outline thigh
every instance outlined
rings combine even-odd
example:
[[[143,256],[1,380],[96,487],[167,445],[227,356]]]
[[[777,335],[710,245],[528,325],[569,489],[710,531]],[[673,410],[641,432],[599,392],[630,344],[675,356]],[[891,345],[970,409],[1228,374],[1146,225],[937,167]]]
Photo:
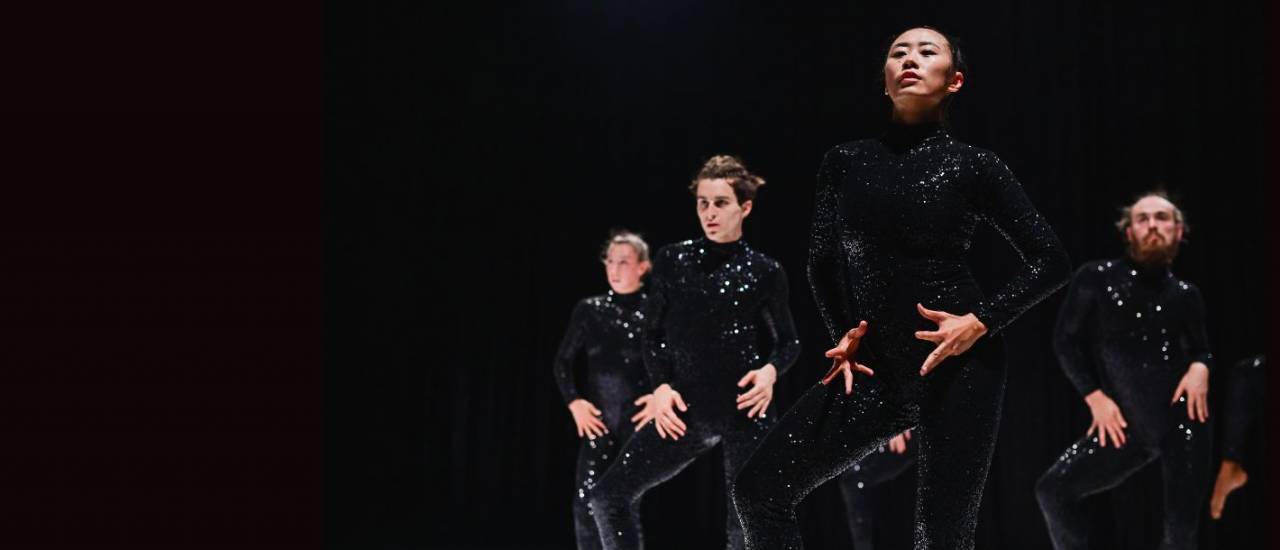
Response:
[[[842,485],[847,485],[851,488],[863,489],[878,485],[898,477],[915,463],[918,444],[914,439],[908,441],[907,451],[902,454],[898,454],[889,450],[887,444],[882,445],[862,459],[854,464],[840,476],[839,481]]]
[[[1172,412],[1174,416],[1171,429],[1162,442],[1160,460],[1165,491],[1164,498],[1167,514],[1176,509],[1184,511],[1184,515],[1197,512],[1210,485],[1213,472],[1212,453],[1213,436],[1211,423],[1202,423],[1187,419],[1185,405],[1177,404]]]
[[[819,485],[844,471],[896,433],[913,426],[918,410],[902,402],[900,394],[872,385],[856,386],[853,395],[845,395],[842,383],[816,384],[784,415],[763,440],[737,476],[737,482],[754,484],[789,502],[797,502]]]
[[[719,434],[706,423],[690,417],[685,419],[688,429],[685,436],[677,440],[661,438],[651,424],[634,433],[618,451],[617,456],[610,459],[611,463],[596,485],[595,493],[601,495],[627,495],[635,497],[675,476],[703,453],[712,448],[719,440]]]

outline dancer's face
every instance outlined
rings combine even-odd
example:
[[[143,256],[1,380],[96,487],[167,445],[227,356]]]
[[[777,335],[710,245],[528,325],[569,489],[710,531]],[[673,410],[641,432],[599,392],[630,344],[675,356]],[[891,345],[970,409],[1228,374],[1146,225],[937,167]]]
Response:
[[[1130,253],[1138,261],[1171,262],[1183,235],[1183,225],[1176,220],[1174,204],[1159,196],[1147,196],[1134,203],[1130,210],[1130,224],[1126,231],[1126,236],[1129,243]]]
[[[622,244],[616,243],[609,246],[604,263],[605,269],[609,284],[613,291],[620,294],[629,294],[638,290],[642,285],[641,280],[643,276],[650,268],[650,263],[646,261],[640,261],[634,247],[629,244]]]
[[[743,219],[751,212],[752,201],[746,201],[740,204],[737,199],[729,179],[717,178],[699,180],[696,190],[697,213],[704,233],[710,241],[725,243],[741,239]]]
[[[930,29],[916,28],[904,32],[894,40],[886,57],[884,68],[884,82],[886,94],[893,100],[895,112],[911,115],[916,115],[936,110],[947,95],[958,91],[963,85],[965,75],[953,69],[950,45],[944,36]]]

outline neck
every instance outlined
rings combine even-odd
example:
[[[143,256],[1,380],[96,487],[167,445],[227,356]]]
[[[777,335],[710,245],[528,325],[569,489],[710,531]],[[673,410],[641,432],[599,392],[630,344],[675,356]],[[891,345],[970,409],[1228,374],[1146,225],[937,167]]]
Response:
[[[912,125],[929,124],[939,124],[941,121],[941,110],[936,107],[932,109],[920,110],[916,110],[899,108],[895,106],[892,116],[892,121],[898,124]]]
[[[723,233],[715,235],[704,235],[710,241],[721,244],[730,244],[739,241],[742,237],[742,232],[740,228],[732,233]]]

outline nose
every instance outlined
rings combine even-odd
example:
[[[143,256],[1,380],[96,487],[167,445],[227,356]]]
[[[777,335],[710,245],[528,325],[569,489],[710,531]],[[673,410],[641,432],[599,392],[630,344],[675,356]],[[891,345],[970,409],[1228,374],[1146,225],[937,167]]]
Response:
[[[907,55],[903,56],[903,70],[910,69],[915,69],[920,67],[914,53],[910,53]]]

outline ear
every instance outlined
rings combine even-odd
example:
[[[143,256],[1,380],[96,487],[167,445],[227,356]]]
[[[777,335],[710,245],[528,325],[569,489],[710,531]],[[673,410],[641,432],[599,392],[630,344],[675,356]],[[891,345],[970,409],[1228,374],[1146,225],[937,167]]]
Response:
[[[952,93],[956,93],[963,87],[964,81],[964,74],[957,70],[950,78],[950,82],[947,87],[948,92]]]
[[[741,204],[742,214],[744,218],[748,216],[752,209],[753,203],[750,199]]]
[[[1174,242],[1181,242],[1183,237],[1184,229],[1184,225],[1180,223],[1176,225],[1176,228],[1174,238]]]
[[[639,265],[642,276],[650,271],[652,267],[652,265],[650,261],[647,260],[640,263]]]

